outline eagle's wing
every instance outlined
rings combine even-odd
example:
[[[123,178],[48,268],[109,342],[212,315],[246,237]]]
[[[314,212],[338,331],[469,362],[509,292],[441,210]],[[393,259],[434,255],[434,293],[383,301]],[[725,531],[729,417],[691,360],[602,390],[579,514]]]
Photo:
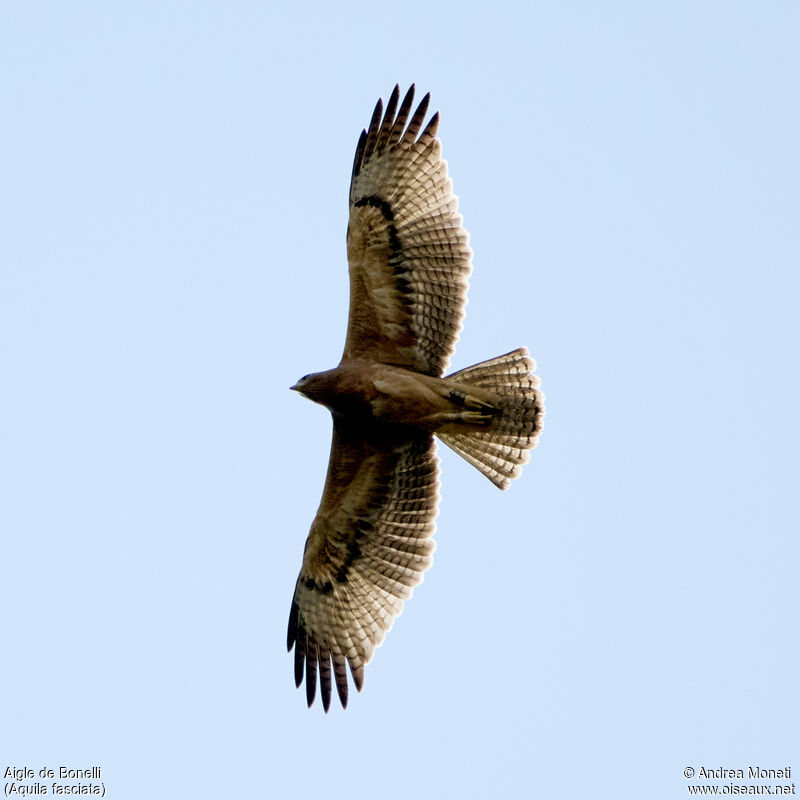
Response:
[[[359,691],[363,681],[363,669],[388,630],[432,562],[433,542],[438,500],[438,461],[431,435],[421,433],[399,440],[384,437],[365,439],[363,430],[350,430],[346,423],[336,420],[324,495],[309,535],[291,609],[288,633],[288,650],[295,646],[295,680],[299,688],[305,671],[308,705],[314,700],[318,672],[324,709],[328,711],[331,695],[331,668],[342,705],[346,707],[348,691],[345,662],[349,663],[353,681]]]
[[[413,84],[398,109],[399,89],[396,85],[382,116],[382,101],[378,101],[368,130],[362,131],[355,156],[350,191],[350,208],[347,240],[351,290],[348,329],[343,359],[367,359],[406,367],[429,375],[442,376],[453,352],[463,318],[472,259],[467,233],[463,228],[438,137],[438,111],[418,137],[430,102],[426,94],[406,126],[414,97]]]

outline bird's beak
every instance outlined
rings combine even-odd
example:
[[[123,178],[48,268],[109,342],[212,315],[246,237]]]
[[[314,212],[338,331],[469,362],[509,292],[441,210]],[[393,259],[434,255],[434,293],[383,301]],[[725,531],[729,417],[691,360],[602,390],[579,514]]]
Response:
[[[298,386],[297,384],[293,384],[295,385],[289,386],[290,390],[294,391],[298,391]]]

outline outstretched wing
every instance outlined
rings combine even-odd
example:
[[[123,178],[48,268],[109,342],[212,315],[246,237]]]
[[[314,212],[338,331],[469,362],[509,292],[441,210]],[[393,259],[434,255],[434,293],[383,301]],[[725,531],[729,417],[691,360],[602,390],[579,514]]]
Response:
[[[355,155],[350,192],[350,208],[347,243],[351,285],[349,320],[343,360],[360,358],[403,366],[432,376],[442,376],[454,350],[464,313],[471,263],[471,252],[452,188],[438,137],[438,111],[419,135],[430,101],[426,94],[407,124],[414,97],[413,84],[398,109],[399,89],[396,85],[382,116],[382,100],[378,100],[369,128],[362,132]]]
[[[336,419],[327,478],[322,501],[310,531],[290,613],[287,649],[295,648],[295,681],[299,688],[305,672],[308,706],[314,701],[318,673],[324,709],[328,710],[331,697],[331,669],[342,705],[346,708],[348,693],[346,662],[359,692],[363,684],[363,670],[394,621],[432,561],[433,539],[438,500],[438,462],[432,436],[421,433],[410,439],[394,440],[381,435],[365,441],[363,430],[352,430],[344,423]]]

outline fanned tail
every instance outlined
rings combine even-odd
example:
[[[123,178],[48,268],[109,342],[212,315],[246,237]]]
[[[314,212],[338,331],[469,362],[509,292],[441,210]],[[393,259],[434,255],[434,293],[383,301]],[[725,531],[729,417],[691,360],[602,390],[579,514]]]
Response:
[[[487,390],[495,395],[491,403],[494,412],[488,422],[480,425],[462,425],[457,429],[436,432],[441,441],[472,464],[502,490],[507,488],[511,480],[519,476],[523,465],[529,461],[531,449],[536,446],[544,415],[544,396],[539,389],[540,379],[534,373],[536,365],[525,347],[448,375],[446,379],[461,385]]]

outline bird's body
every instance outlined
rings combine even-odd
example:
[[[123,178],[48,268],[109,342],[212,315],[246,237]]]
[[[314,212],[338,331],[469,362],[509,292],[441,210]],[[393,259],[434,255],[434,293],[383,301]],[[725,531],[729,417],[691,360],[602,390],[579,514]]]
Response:
[[[468,431],[470,426],[489,422],[499,408],[499,396],[484,388],[459,383],[452,380],[430,376],[392,365],[365,361],[348,361],[331,370],[307,376],[293,388],[308,398],[325,406],[333,413],[363,426],[365,430],[404,426],[408,426],[430,432]]]
[[[347,664],[357,689],[363,685],[363,670],[432,561],[439,486],[435,436],[465,458],[502,490],[518,475],[539,435],[544,408],[534,363],[524,348],[445,376],[464,314],[471,253],[436,134],[438,113],[422,128],[430,97],[426,95],[412,116],[413,85],[398,108],[399,90],[396,86],[384,112],[379,100],[369,127],[359,139],[352,173],[347,248],[350,271],[350,312],[343,356],[337,368],[305,376],[292,388],[330,409],[333,419],[331,454],[322,501],[310,530],[290,614],[287,646],[295,648],[295,677],[298,687],[305,676],[308,705],[314,701],[318,677],[326,712],[334,682],[343,707],[348,699]]]

